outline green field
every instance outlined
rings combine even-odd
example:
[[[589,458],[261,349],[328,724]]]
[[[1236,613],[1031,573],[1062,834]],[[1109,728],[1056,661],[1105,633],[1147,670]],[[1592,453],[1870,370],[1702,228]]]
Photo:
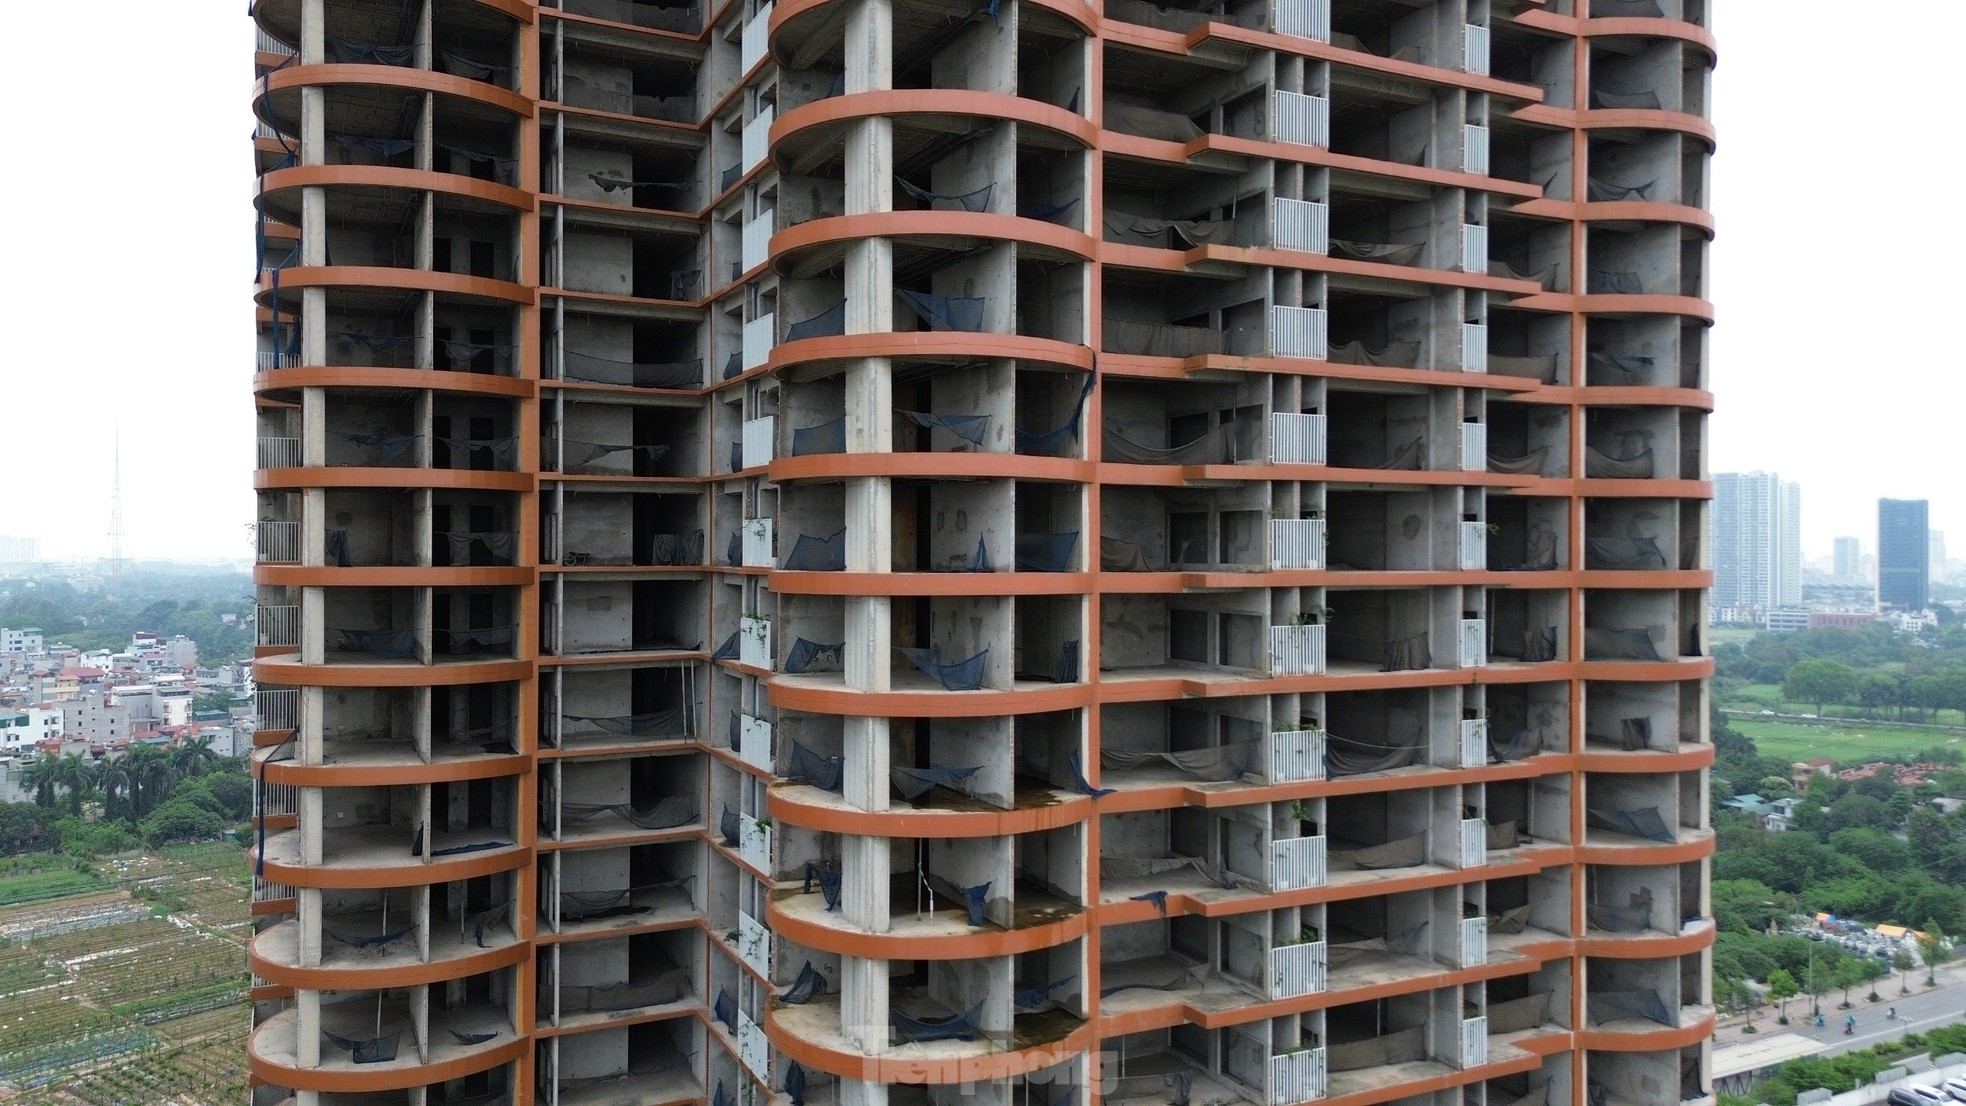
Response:
[[[1949,732],[1897,727],[1866,727],[1862,725],[1811,725],[1783,722],[1729,718],[1731,728],[1754,741],[1761,755],[1793,762],[1828,756],[1841,764],[1854,765],[1874,760],[1906,756],[1937,745],[1956,745],[1963,739]]]
[[[36,901],[42,899],[79,893],[94,889],[100,885],[94,873],[63,867],[54,867],[34,874],[0,876],[0,906]],[[58,859],[51,859],[50,864],[63,863]]]

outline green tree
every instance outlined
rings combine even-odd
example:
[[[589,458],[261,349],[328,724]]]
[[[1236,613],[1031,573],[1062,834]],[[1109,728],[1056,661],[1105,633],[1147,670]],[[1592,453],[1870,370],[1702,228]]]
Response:
[[[154,847],[173,842],[208,840],[219,836],[224,830],[223,821],[218,815],[191,801],[174,799],[159,807],[140,823],[140,833],[145,842]]]
[[[61,758],[53,753],[44,752],[21,771],[20,786],[23,792],[32,793],[34,803],[42,808],[52,807],[58,791],[58,768]]]
[[[133,744],[123,759],[133,781],[133,817],[139,821],[165,801],[171,786],[177,778],[168,752],[157,745],[145,744]]]
[[[1768,987],[1768,997],[1778,1004],[1778,1020],[1780,1024],[1788,1024],[1786,1013],[1786,1001],[1799,993],[1799,988],[1794,977],[1785,969],[1777,968],[1770,973],[1767,981]]]
[[[78,753],[61,756],[53,767],[55,785],[64,793],[71,816],[80,818],[84,796],[91,790],[93,779],[93,770],[88,761]]]
[[[1835,964],[1830,970],[1828,979],[1831,989],[1840,990],[1844,996],[1837,1009],[1848,1010],[1854,1006],[1849,995],[1853,988],[1864,981],[1860,966],[1856,961],[1846,958]]]
[[[1901,995],[1910,993],[1908,978],[1909,971],[1917,965],[1917,961],[1908,950],[1900,947],[1893,949],[1891,955],[1892,968],[1901,972]]]
[[[1841,662],[1817,658],[1798,661],[1790,667],[1782,679],[1781,685],[1784,698],[1790,701],[1815,703],[1819,714],[1823,712],[1825,704],[1832,702],[1843,703],[1853,698],[1856,687],[1856,677],[1853,670]]]
[[[1926,967],[1926,985],[1936,986],[1935,970],[1937,965],[1946,961],[1949,955],[1949,951],[1946,946],[1946,935],[1936,920],[1928,919],[1917,939],[1920,947],[1921,957]]]
[[[169,751],[169,759],[172,770],[177,779],[191,779],[201,777],[217,769],[223,759],[212,746],[212,740],[209,736],[197,735],[180,742]]]

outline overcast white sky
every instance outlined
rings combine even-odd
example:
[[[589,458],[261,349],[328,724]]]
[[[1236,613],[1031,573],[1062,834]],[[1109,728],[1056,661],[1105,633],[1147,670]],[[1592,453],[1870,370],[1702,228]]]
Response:
[[[0,76],[17,111],[4,188],[14,212],[0,299],[10,353],[0,372],[0,437],[8,470],[0,534],[42,537],[47,555],[101,556],[107,544],[112,434],[121,425],[127,556],[248,557],[252,511],[250,117],[252,31],[243,0],[112,0],[83,12],[68,4],[20,4],[10,17],[13,57]],[[1966,7],[1951,0],[1900,0],[1889,33],[1852,17],[1854,0],[1713,0],[1722,55],[1713,93],[1721,144],[1713,169],[1713,205],[1719,224],[1711,283],[1720,318],[1712,344],[1719,409],[1712,423],[1713,471],[1769,469],[1804,485],[1805,554],[1826,554],[1832,536],[1857,533],[1874,546],[1876,497],[1932,498],[1933,524],[1966,550],[1966,493],[1959,489],[1965,392],[1947,336],[1962,312],[1959,289],[1937,279],[1951,246],[1966,241],[1965,164],[1957,152],[1952,109]],[[1872,181],[1896,181],[1887,197],[1864,193]]]

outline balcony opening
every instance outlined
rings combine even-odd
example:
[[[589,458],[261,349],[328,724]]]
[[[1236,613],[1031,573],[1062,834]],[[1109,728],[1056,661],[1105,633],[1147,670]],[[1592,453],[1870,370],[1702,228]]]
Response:
[[[695,841],[685,841],[557,852],[541,858],[542,924],[562,933],[604,929],[624,925],[647,925],[681,920],[695,913],[697,850]]]
[[[701,824],[702,816],[697,797],[704,764],[693,754],[559,762],[541,778],[540,825],[542,833],[566,841],[650,832],[670,832]]]

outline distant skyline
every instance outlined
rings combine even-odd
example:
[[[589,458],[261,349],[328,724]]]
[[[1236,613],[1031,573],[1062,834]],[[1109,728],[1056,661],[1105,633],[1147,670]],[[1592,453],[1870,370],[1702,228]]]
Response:
[[[248,557],[254,434],[248,388],[254,348],[251,306],[251,25],[240,5],[124,3],[88,39],[92,71],[116,74],[115,81],[78,80],[72,50],[30,49],[0,79],[18,102],[40,105],[17,119],[16,147],[47,175],[15,174],[4,186],[33,217],[17,221],[3,291],[14,338],[0,396],[9,461],[32,480],[0,507],[0,533],[40,539],[44,557],[99,557],[106,554],[113,436],[122,422],[127,558]],[[1769,470],[1803,486],[1804,555],[1826,555],[1838,535],[1874,535],[1878,498],[1929,498],[1932,528],[1966,536],[1966,498],[1951,479],[1957,464],[1950,381],[1927,366],[1936,349],[1930,335],[1954,311],[1951,286],[1934,275],[1951,242],[1966,241],[1966,210],[1947,204],[1903,205],[1903,256],[1890,255],[1892,237],[1866,234],[1863,272],[1891,269],[1891,312],[1880,313],[1824,275],[1849,226],[1881,223],[1889,195],[1830,190],[1821,150],[1861,141],[1860,183],[1949,181],[1956,173],[1925,112],[1879,112],[1864,95],[1825,94],[1824,30],[1851,26],[1848,0],[1793,0],[1789,4],[1716,4],[1720,59],[1712,96],[1721,145],[1713,163],[1712,293],[1719,317],[1711,345],[1716,401],[1709,472]],[[1925,0],[1891,9],[1919,32],[1891,45],[1892,95],[1904,103],[1945,104],[1957,90],[1952,44],[1966,37],[1966,6]],[[13,14],[17,42],[74,42],[75,11],[65,5],[26,5]]]

